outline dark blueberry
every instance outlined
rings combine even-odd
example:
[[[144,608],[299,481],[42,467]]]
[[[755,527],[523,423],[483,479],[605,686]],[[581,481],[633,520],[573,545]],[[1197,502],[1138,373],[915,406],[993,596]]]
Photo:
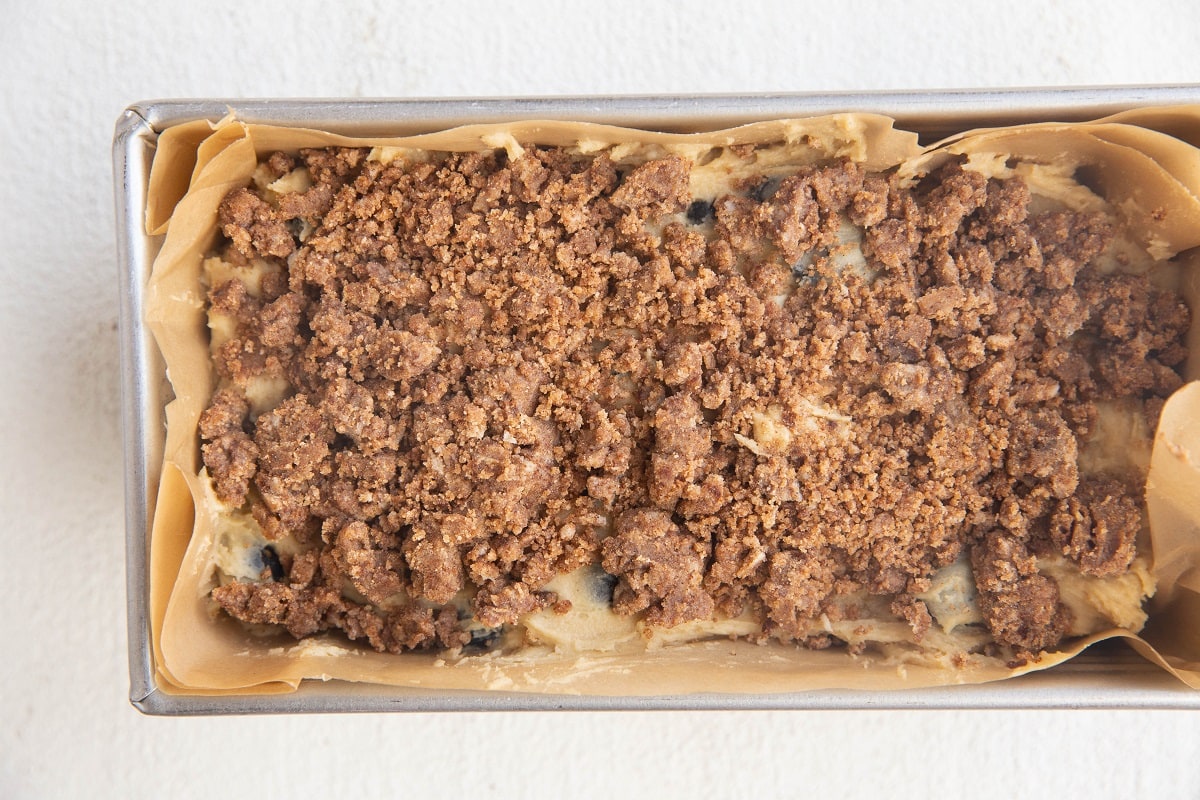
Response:
[[[494,158],[497,169],[503,169],[508,163],[508,153],[506,149],[500,148],[494,151]]]
[[[285,223],[292,236],[298,240],[304,228],[304,221],[299,218],[293,218]]]
[[[277,553],[272,545],[266,545],[261,550],[260,555],[263,563],[270,571],[272,580],[277,581],[281,581],[286,577],[286,573]]]
[[[465,652],[484,652],[491,649],[497,645],[503,632],[503,627],[490,629],[484,628],[469,631],[471,638],[469,642],[462,647]]]
[[[713,203],[702,200],[696,200],[689,205],[686,213],[688,221],[692,224],[698,225],[703,223],[713,217],[714,211]]]
[[[821,276],[818,268],[820,264],[825,263],[830,256],[829,250],[825,248],[817,248],[802,255],[791,267],[792,274],[798,283],[805,284],[815,284],[820,281]]]
[[[594,578],[591,584],[593,596],[596,600],[607,605],[611,605],[613,598],[615,588],[618,581],[617,577],[604,571],[597,569],[594,574]]]
[[[764,202],[774,195],[780,184],[780,180],[776,178],[766,178],[749,192],[749,196],[757,202]]]

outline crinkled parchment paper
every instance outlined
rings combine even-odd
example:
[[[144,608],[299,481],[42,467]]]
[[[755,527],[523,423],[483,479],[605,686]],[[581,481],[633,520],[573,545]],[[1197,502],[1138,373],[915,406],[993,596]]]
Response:
[[[871,115],[838,115],[799,121],[775,121],[701,134],[664,134],[587,124],[532,122],[472,126],[400,139],[356,139],[310,130],[243,124],[230,117],[215,126],[200,121],[168,129],[160,136],[150,181],[146,223],[149,233],[166,235],[148,288],[146,321],[165,357],[176,398],[166,407],[167,441],[151,541],[150,619],[158,684],[164,691],[191,694],[292,691],[306,677],[406,686],[623,695],[711,692],[773,693],[821,689],[896,689],[991,681],[1059,664],[1100,639],[1125,636],[1144,655],[1191,686],[1200,689],[1200,383],[1188,383],[1167,402],[1155,441],[1147,493],[1157,594],[1150,607],[1150,622],[1140,637],[1115,629],[1074,641],[1017,670],[985,658],[959,670],[922,662],[898,664],[869,656],[724,640],[663,647],[635,655],[565,655],[542,651],[507,656],[482,655],[451,662],[436,654],[383,655],[330,636],[301,640],[254,637],[230,619],[210,615],[207,595],[212,586],[211,551],[216,514],[201,476],[197,422],[214,389],[200,271],[202,257],[215,244],[217,206],[229,190],[247,184],[261,154],[329,145],[384,145],[441,150],[519,149],[517,142],[597,148],[626,141],[702,147],[748,142],[794,142],[814,159],[845,155],[870,167],[921,174],[953,156],[1075,166],[1089,187],[1104,197],[1147,250],[1160,259],[1182,253],[1184,292],[1195,318],[1200,315],[1200,112],[1200,107],[1135,110],[1091,124],[1042,124],[964,133],[923,150],[912,133],[895,130],[890,119]],[[1200,379],[1200,325],[1192,326],[1187,379]]]

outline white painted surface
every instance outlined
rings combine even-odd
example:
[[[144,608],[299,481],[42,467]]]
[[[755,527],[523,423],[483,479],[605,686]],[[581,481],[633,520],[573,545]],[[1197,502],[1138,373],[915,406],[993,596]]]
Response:
[[[447,795],[596,797],[727,796],[1200,797],[1200,719],[1195,714],[1110,712],[513,714],[199,719],[143,719],[127,703],[116,285],[109,149],[113,121],[126,103],[165,96],[434,96],[712,92],[1200,82],[1200,7],[1193,2],[925,3],[905,13],[898,3],[774,3],[372,2],[343,11],[340,4],[216,2],[182,8],[163,2],[0,2],[0,373],[5,387],[0,403],[0,798],[36,797],[405,796]]]

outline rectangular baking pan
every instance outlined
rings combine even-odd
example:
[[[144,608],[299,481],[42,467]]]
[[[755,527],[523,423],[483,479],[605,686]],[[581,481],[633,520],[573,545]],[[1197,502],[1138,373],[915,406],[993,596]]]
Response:
[[[113,145],[119,275],[126,486],[127,607],[131,703],[143,713],[158,715],[413,711],[735,709],[1200,708],[1200,696],[1120,644],[1102,644],[1053,669],[998,683],[907,691],[821,691],[786,694],[629,697],[570,696],[393,688],[333,682],[305,681],[294,694],[263,696],[182,696],[169,694],[156,686],[149,618],[148,546],[164,441],[164,406],[171,396],[161,356],[143,321],[144,289],[162,238],[145,235],[146,188],[158,134],[173,125],[200,119],[219,120],[233,108],[242,121],[316,128],[357,136],[414,134],[467,123],[535,119],[567,119],[673,131],[721,128],[768,118],[801,117],[838,112],[876,112],[894,117],[901,128],[917,131],[925,143],[971,127],[1032,122],[1086,120],[1135,107],[1200,103],[1200,85],[920,92],[487,99],[368,100],[153,100],[132,105],[118,118]]]

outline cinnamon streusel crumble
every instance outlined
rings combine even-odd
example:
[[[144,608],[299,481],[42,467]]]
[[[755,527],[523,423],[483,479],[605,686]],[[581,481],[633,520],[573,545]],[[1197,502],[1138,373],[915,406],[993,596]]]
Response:
[[[484,154],[332,148],[270,155],[251,186],[229,193],[218,212],[223,241],[207,263],[213,360],[220,386],[199,423],[204,463],[232,526],[215,603],[238,621],[282,627],[297,638],[333,628],[386,652],[435,647],[470,653],[537,642],[604,650],[626,642],[730,635],[859,650],[885,644],[1027,659],[1067,638],[1114,625],[1138,628],[1151,579],[1138,552],[1148,441],[1164,398],[1180,385],[1188,309],[1150,266],[1130,259],[1106,211],[1073,209],[1037,194],[1018,171],[954,161],[915,181],[843,160],[791,164],[768,145],[715,148],[695,159],[648,145],[613,154],[541,147]]]

